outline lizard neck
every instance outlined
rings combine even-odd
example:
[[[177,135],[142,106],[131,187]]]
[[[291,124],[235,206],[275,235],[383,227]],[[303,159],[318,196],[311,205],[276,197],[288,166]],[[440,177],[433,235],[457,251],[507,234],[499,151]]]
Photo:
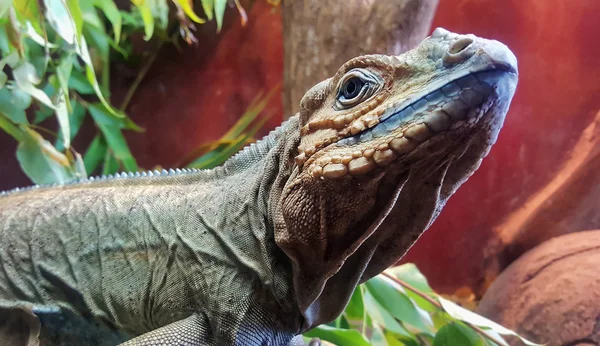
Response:
[[[272,211],[279,202],[283,187],[291,175],[295,166],[293,159],[299,140],[299,130],[297,117],[293,117],[268,136],[254,145],[249,146],[226,162],[223,166],[207,173],[210,179],[201,179],[198,184],[190,184],[190,188],[185,197],[188,203],[197,206],[190,211],[199,224],[197,229],[189,228],[190,239],[197,239],[192,242],[193,252],[199,254],[202,266],[211,266],[210,272],[223,276],[211,278],[210,282],[219,284],[205,290],[195,287],[194,292],[207,292],[202,299],[212,304],[209,311],[219,311],[218,319],[224,322],[212,329],[221,330],[233,318],[239,320],[240,325],[236,329],[238,339],[244,332],[244,326],[248,326],[248,330],[255,330],[257,321],[262,321],[264,331],[278,331],[289,336],[299,332],[301,323],[301,314],[295,304],[291,261],[275,243]],[[274,317],[273,310],[282,312]],[[207,270],[203,270],[199,275],[206,275]],[[215,262],[212,257],[219,257]],[[216,294],[222,298],[215,299]]]

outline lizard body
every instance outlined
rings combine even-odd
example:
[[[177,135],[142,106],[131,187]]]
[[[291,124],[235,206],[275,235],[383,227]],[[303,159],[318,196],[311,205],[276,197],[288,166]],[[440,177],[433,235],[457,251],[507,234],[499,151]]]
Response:
[[[303,98],[300,111],[261,141],[244,149],[222,166],[210,171],[181,171],[120,174],[112,178],[92,179],[49,187],[33,187],[0,195],[0,343],[45,344],[114,344],[128,340],[129,345],[187,344],[192,345],[286,345],[295,335],[338,317],[356,286],[374,276],[398,260],[435,219],[452,193],[475,171],[497,138],[517,83],[516,60],[508,48],[498,42],[438,30],[412,51],[398,57],[375,55],[351,59],[333,77],[314,86]]]

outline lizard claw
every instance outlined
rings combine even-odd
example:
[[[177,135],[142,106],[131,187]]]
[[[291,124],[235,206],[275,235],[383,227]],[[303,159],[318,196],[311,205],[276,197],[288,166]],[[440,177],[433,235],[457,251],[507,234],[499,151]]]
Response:
[[[318,338],[312,338],[307,345],[303,339],[302,335],[297,335],[292,339],[288,345],[289,346],[322,346],[321,340]]]
[[[309,342],[308,346],[321,346],[322,344],[321,345],[321,340],[318,338],[314,338]]]

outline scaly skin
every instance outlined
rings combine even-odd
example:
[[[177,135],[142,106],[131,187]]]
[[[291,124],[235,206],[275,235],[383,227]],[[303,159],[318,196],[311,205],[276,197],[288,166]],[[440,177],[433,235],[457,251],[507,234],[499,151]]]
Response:
[[[346,305],[354,288],[396,262],[436,218],[449,197],[477,168],[496,139],[517,83],[516,59],[504,45],[469,35],[456,35],[439,28],[416,49],[397,57],[376,55],[354,58],[339,69],[335,76],[310,89],[301,102],[301,111],[258,144],[249,147],[216,170],[103,179],[9,193],[0,200],[0,343],[36,342],[39,325],[42,344],[80,343],[113,344],[135,337],[127,345],[185,344],[190,345],[285,345],[297,334],[336,318]]]
[[[436,218],[449,197],[476,170],[496,139],[516,87],[516,58],[503,44],[469,35],[457,35],[438,28],[433,34],[416,48],[398,57],[366,56],[353,59],[340,68],[334,77],[315,86],[303,98],[299,115],[302,137],[296,162],[298,166],[285,186],[276,217],[275,236],[277,243],[294,262],[294,284],[299,306],[305,318],[304,327],[309,328],[334,319],[343,309],[356,285],[369,279],[397,261]],[[340,96],[353,78],[361,78],[370,91],[352,101],[340,102]]]

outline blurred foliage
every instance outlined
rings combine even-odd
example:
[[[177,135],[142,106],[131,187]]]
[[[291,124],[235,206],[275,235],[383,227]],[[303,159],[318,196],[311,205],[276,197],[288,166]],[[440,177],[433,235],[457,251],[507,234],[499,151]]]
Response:
[[[218,140],[204,144],[194,150],[185,158],[180,166],[186,166],[192,168],[200,168],[202,169],[213,168],[222,164],[231,156],[237,152],[243,147],[251,142],[254,135],[259,131],[269,118],[268,116],[264,116],[260,119],[256,120],[267,104],[279,89],[279,85],[271,90],[266,96],[263,96],[263,92],[259,93],[250,104],[244,113],[231,129]]]
[[[306,342],[315,337],[338,346],[428,346],[509,346],[501,335],[519,337],[527,345],[538,345],[519,336],[515,333],[460,306],[436,294],[429,285],[426,279],[413,263],[400,266],[389,269],[356,288],[344,312],[332,323],[320,326],[304,334]]]
[[[200,0],[195,9],[192,0],[132,0],[124,10],[111,0],[0,0],[0,128],[18,141],[17,158],[23,170],[32,181],[39,184],[58,183],[87,176],[101,169],[102,174],[111,174],[121,170],[137,172],[138,166],[123,135],[123,131],[143,131],[124,112],[138,85],[164,42],[176,42],[180,37],[190,44],[197,41],[192,32],[196,25],[207,21],[199,16],[198,8],[202,8],[207,19],[216,21],[218,32],[221,28],[227,0]],[[110,101],[110,63],[116,59],[126,61],[133,58],[132,36],[142,33],[145,41],[155,40],[157,49],[140,70],[138,77],[125,97],[123,104],[118,109]],[[99,130],[82,157],[70,144],[88,115]],[[54,119],[58,129],[57,133],[48,129],[48,119]],[[230,152],[242,146],[231,142],[225,152]],[[243,23],[246,19],[244,9],[236,1]],[[235,137],[230,140],[238,140],[241,134],[238,130]],[[202,167],[201,163],[195,162],[193,167]],[[252,107],[253,114],[261,111]]]

